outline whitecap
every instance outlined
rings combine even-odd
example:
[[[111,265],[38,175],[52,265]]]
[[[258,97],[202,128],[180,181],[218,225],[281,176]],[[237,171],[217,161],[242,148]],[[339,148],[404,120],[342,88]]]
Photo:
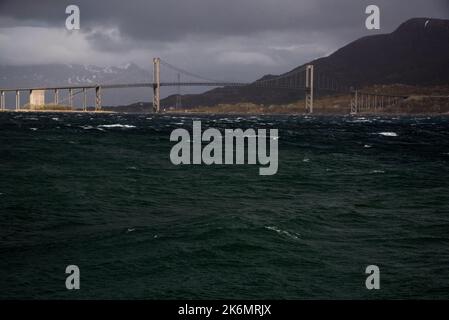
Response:
[[[35,131],[39,130],[36,128],[30,128],[30,130]]]
[[[98,125],[98,128],[136,128],[135,126],[131,125],[116,124],[112,124],[110,125]]]
[[[305,158],[301,161],[306,162],[310,162],[310,159],[309,158]]]
[[[277,232],[279,234],[287,236],[295,240],[299,240],[300,234],[296,233],[289,232],[276,227],[277,226],[265,226],[266,229],[269,230]]]
[[[371,123],[372,121],[372,120],[364,118],[359,118],[355,119],[349,122],[356,123]]]
[[[392,137],[397,137],[398,135],[397,133],[393,132],[379,132],[378,134],[383,136]]]
[[[135,231],[135,228],[128,228],[127,230],[127,234],[128,233]]]
[[[373,170],[369,173],[374,174],[382,174],[386,172],[382,170],[381,170]]]
[[[370,148],[373,146],[366,144],[365,143],[364,148]]]

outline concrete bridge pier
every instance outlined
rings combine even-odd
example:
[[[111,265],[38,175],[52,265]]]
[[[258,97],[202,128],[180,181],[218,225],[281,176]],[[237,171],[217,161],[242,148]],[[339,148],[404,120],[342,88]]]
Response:
[[[99,86],[95,88],[96,95],[95,104],[95,111],[100,111],[101,109],[101,86],[100,88]]]
[[[16,90],[16,111],[20,110],[20,91],[18,90]]]
[[[2,91],[0,93],[0,110],[3,111],[5,110],[5,93],[6,92]]]
[[[358,110],[359,97],[358,92],[359,91],[355,90],[353,99],[351,99],[350,106],[350,114],[357,114]]]
[[[69,105],[71,110],[73,110],[73,89],[70,88],[69,91]]]
[[[54,91],[54,104],[57,105],[59,104],[59,91],[60,90],[56,89]]]
[[[83,110],[84,112],[87,111],[87,101],[86,88],[83,88]]]
[[[373,112],[375,113],[383,110],[387,107],[396,105],[401,101],[407,98],[407,96],[391,95],[380,94],[374,93],[368,93],[360,92],[356,90],[353,94],[350,104],[351,114],[356,114],[360,112]]]
[[[32,100],[31,102],[33,94],[33,90],[29,90],[29,95],[30,99],[29,102],[29,106],[30,110],[32,110],[34,106],[32,104]]]

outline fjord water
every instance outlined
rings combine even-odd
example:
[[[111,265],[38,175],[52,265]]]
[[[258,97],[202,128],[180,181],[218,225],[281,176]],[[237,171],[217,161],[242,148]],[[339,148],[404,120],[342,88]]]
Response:
[[[352,298],[449,298],[449,117],[394,117],[230,116],[128,115],[122,114],[0,113],[0,299],[32,298],[69,299],[100,298],[123,299],[226,298],[265,299]],[[168,155],[174,143],[169,141],[170,132],[179,126],[191,130],[192,120],[201,120],[203,128],[277,128],[279,132],[279,172],[273,176],[259,176],[257,166],[240,165],[228,166],[173,166]],[[381,274],[381,291],[368,291],[365,287],[365,267],[373,264],[379,266]],[[81,290],[69,291],[65,289],[65,267],[72,264],[77,265],[81,273]]]

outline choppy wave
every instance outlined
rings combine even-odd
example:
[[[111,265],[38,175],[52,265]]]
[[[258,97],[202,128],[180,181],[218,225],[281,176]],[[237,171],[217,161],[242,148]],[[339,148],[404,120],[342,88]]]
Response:
[[[96,127],[101,128],[107,128],[105,129],[114,128],[123,128],[127,129],[131,128],[135,128],[137,127],[133,125],[121,124],[112,124],[108,125],[99,125]]]
[[[279,234],[282,235],[283,235],[295,240],[299,240],[300,236],[300,234],[291,232],[284,230],[281,229],[275,226],[266,226],[264,227],[268,230],[274,231]]]
[[[341,117],[259,116],[257,120],[246,118],[237,124],[221,120],[223,115],[192,117],[182,120],[160,115],[123,115],[119,117],[103,114],[50,114],[32,122],[14,114],[0,113],[0,152],[3,156],[0,162],[0,230],[0,268],[3,272],[0,299],[63,299],[68,296],[58,276],[66,262],[80,263],[91,273],[88,291],[82,289],[76,296],[80,298],[198,298],[211,299],[230,298],[363,298],[371,296],[368,292],[341,285],[341,277],[328,277],[344,270],[355,270],[366,263],[367,252],[379,253],[392,269],[412,265],[407,271],[414,284],[404,288],[400,273],[392,274],[388,290],[381,290],[376,297],[397,299],[448,298],[444,268],[447,256],[449,197],[449,117],[416,120],[412,117],[384,121],[366,116],[373,123],[349,123],[354,117]],[[222,131],[227,128],[257,129],[272,126],[279,130],[279,173],[269,177],[259,177],[257,166],[173,166],[170,161],[170,132],[182,121],[189,128],[193,120],[202,120],[203,130],[213,127]],[[282,285],[266,285],[247,276],[252,272],[270,279],[270,283]],[[105,289],[104,283],[115,289],[125,282],[130,283],[118,291]],[[398,137],[378,135],[384,132],[397,132]],[[31,131],[29,127],[39,128],[38,132]],[[49,290],[35,290],[43,286]]]
[[[389,137],[397,137],[398,135],[397,133],[393,132],[379,132],[378,135]]]
[[[372,121],[376,119],[369,119],[362,117],[361,118],[357,118],[352,120],[353,121],[349,121],[349,122],[356,123],[369,123],[374,122]]]

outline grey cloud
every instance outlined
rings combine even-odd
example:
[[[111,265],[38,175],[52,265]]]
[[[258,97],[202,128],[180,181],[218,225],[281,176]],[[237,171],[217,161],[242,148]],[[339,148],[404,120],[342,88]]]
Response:
[[[438,18],[449,18],[449,1],[445,0],[280,0],[161,0],[157,1],[139,0],[128,1],[110,0],[53,0],[0,0],[0,41],[14,41],[14,45],[3,48],[0,54],[0,64],[49,63],[119,64],[130,61],[150,69],[151,57],[159,55],[174,64],[211,78],[238,80],[252,80],[267,73],[280,73],[320,56],[328,54],[360,36],[378,33],[374,31],[367,31],[364,26],[365,15],[364,10],[368,4],[378,4],[381,10],[381,33],[390,32],[402,22],[412,17],[423,16]],[[71,35],[65,33],[65,7],[70,4],[77,4],[81,11],[81,31]],[[38,38],[40,42],[39,46],[33,46],[29,41]]]
[[[241,35],[269,31],[316,30],[332,32],[350,29],[358,32],[363,28],[364,8],[369,4],[376,3],[382,8],[383,28],[389,29],[409,17],[427,15],[448,17],[449,13],[446,0],[423,1],[419,0],[379,0],[375,1],[359,0],[236,0],[170,0],[148,1],[144,0],[124,1],[115,0],[103,1],[78,0],[74,1],[59,1],[3,0],[0,5],[0,15],[13,18],[20,21],[31,23],[45,23],[50,26],[62,26],[65,19],[65,7],[69,4],[78,4],[81,10],[83,28],[93,28],[100,26],[117,26],[124,37],[142,40],[174,41],[189,35]]]

